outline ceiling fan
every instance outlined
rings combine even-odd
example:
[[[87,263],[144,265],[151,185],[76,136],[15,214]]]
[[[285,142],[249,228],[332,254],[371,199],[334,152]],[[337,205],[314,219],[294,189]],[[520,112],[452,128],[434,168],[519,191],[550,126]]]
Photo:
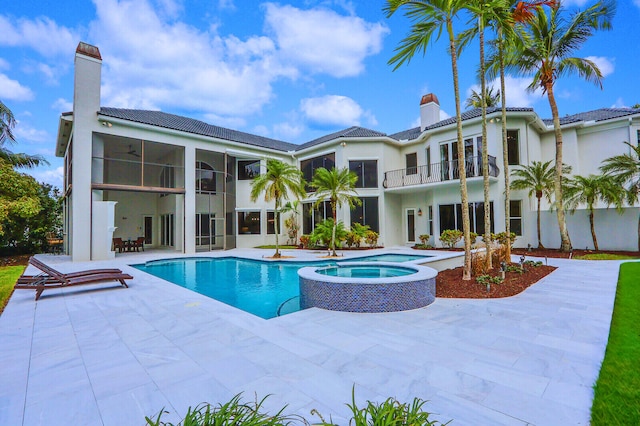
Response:
[[[118,151],[115,153],[126,154],[131,155],[140,158],[141,156],[141,155],[137,153],[136,149],[133,148],[132,144],[130,144],[129,147],[128,151]]]

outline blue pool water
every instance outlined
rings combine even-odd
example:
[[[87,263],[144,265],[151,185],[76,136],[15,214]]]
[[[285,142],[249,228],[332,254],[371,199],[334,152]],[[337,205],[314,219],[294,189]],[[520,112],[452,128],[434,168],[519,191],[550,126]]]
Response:
[[[361,261],[368,261],[391,262],[405,262],[424,259],[434,257],[430,255],[397,254],[387,253],[389,254],[381,254],[362,257],[354,258],[350,260]]]
[[[297,272],[302,266],[319,265],[328,265],[332,262],[267,262],[234,258],[219,258],[215,259],[197,258],[154,261],[141,265],[133,265],[135,268],[253,314],[266,319],[277,317],[279,305],[287,301],[285,314],[297,310],[295,298],[299,295],[299,279]]]
[[[348,266],[331,266],[317,269],[316,271],[318,274],[336,277],[349,278],[384,278],[404,276],[416,273],[416,270],[402,267],[382,266],[375,266],[352,265]]]
[[[323,266],[335,265],[336,262],[327,261],[305,262],[273,262],[226,257],[224,258],[188,258],[153,261],[138,265],[132,265],[137,269],[266,319],[273,318],[280,314],[292,313],[299,310],[299,278],[297,272],[301,267],[314,265]],[[383,254],[358,258],[344,259],[344,261],[383,261],[402,262],[425,258],[429,256],[393,254]]]

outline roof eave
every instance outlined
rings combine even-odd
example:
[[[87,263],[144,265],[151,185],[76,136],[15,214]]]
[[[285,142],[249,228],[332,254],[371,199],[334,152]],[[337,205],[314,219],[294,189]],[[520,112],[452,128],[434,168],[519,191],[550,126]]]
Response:
[[[56,141],[56,148],[55,153],[56,157],[64,157],[66,152],[67,147],[71,137],[73,129],[73,115],[70,113],[65,113],[60,116],[57,138]]]

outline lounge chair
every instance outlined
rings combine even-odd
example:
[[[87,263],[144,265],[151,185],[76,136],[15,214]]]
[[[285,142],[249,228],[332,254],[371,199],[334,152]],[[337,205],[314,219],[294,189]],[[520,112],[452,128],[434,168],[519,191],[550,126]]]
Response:
[[[54,269],[32,256],[29,260],[29,264],[42,271],[42,274],[33,276],[24,275],[19,278],[14,288],[21,289],[36,290],[36,295],[35,300],[39,299],[43,291],[47,289],[67,287],[79,285],[99,283],[104,282],[117,281],[124,287],[128,287],[125,281],[127,279],[134,279],[131,275],[123,273],[120,269],[96,269],[64,274]]]

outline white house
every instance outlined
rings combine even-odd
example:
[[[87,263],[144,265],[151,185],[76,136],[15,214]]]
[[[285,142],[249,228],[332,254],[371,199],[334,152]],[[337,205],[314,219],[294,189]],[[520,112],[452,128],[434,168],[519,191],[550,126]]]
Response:
[[[61,114],[55,155],[65,158],[64,203],[65,250],[77,261],[112,257],[111,237],[129,239],[144,236],[146,247],[161,247],[181,253],[255,246],[273,242],[274,222],[273,204],[250,201],[250,181],[263,168],[266,158],[275,158],[299,166],[308,180],[317,167],[348,167],[359,175],[357,191],[364,204],[354,210],[339,210],[339,221],[366,223],[379,233],[381,245],[412,245],[420,234],[430,234],[435,245],[442,230],[461,227],[455,119],[439,120],[439,102],[433,93],[421,99],[421,126],[390,135],[356,126],[298,145],[233,130],[158,111],[100,107],[101,57],[98,48],[81,42],[76,50],[73,112]],[[640,109],[602,109],[562,118],[565,160],[577,174],[597,173],[601,159],[629,150],[621,141],[640,142]],[[511,167],[554,158],[554,137],[550,121],[541,119],[531,108],[508,108],[509,161]],[[481,116],[478,109],[462,114],[472,230],[483,230],[483,191],[480,155]],[[490,108],[487,115],[492,219],[496,233],[504,229],[504,189],[500,111]],[[635,250],[638,207],[626,208],[622,215],[601,205],[595,216],[601,248]],[[522,193],[511,193],[511,228],[519,234],[517,246],[536,245],[535,200]],[[569,229],[574,247],[592,247],[586,212],[568,216]],[[309,233],[317,222],[330,215],[325,208],[314,209],[312,192],[302,203],[302,233]],[[545,212],[543,242],[549,247],[560,246],[555,213]]]

